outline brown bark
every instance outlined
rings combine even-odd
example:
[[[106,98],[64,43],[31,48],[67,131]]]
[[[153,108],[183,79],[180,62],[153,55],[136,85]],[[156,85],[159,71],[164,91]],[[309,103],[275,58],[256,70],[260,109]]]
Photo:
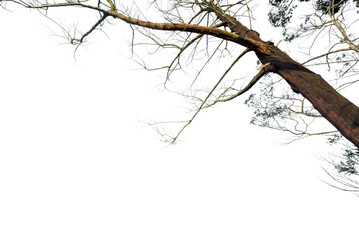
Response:
[[[302,94],[306,99],[310,101],[316,110],[334,126],[350,141],[356,146],[359,147],[359,108],[339,93],[331,86],[319,75],[313,72],[296,62],[278,48],[272,45],[267,46],[271,51],[271,55],[256,54],[262,63],[271,63],[274,68],[274,72],[277,73],[285,79],[292,88],[294,92]]]
[[[266,42],[262,40],[257,32],[250,30],[233,18],[229,16],[217,15],[221,20],[227,22],[232,31],[247,38],[250,38],[258,42],[265,43],[270,53],[266,54],[257,51],[253,48],[262,64],[267,64],[268,62],[271,66],[270,70],[282,76],[292,88],[294,92],[302,94],[321,114],[325,118],[345,137],[357,147],[359,147],[359,108],[339,93],[331,86],[319,75],[311,71],[292,59],[285,53],[275,46],[270,42]]]
[[[311,71],[292,59],[285,53],[271,43],[262,40],[257,32],[249,29],[243,25],[234,18],[226,14],[220,9],[214,5],[209,6],[214,13],[231,29],[233,33],[213,27],[208,27],[190,24],[180,23],[156,23],[137,19],[126,16],[118,12],[112,5],[111,10],[106,10],[79,2],[70,2],[55,4],[46,4],[37,6],[25,4],[21,2],[17,3],[29,8],[47,9],[51,7],[59,7],[74,6],[92,9],[99,11],[106,15],[122,20],[130,24],[158,30],[191,32],[210,35],[242,45],[255,52],[261,62],[270,66],[268,70],[278,74],[284,78],[292,88],[294,92],[302,94],[305,98],[309,100],[315,108],[349,140],[356,146],[359,147],[359,108],[340,94],[332,87],[319,75]]]
[[[216,12],[219,19],[226,23],[229,27],[238,37],[234,37],[231,33],[218,29],[187,24],[159,23],[154,23],[131,18],[123,15],[115,11],[109,11],[109,14],[113,16],[129,23],[149,28],[161,30],[180,31],[194,32],[198,33],[207,34],[235,42],[252,50],[255,52],[262,64],[271,64],[270,71],[278,74],[284,78],[292,88],[294,92],[302,94],[330,123],[338,129],[340,133],[359,148],[359,108],[340,94],[319,75],[311,71],[292,59],[285,53],[271,43],[263,41],[257,32],[249,29],[232,17],[223,13],[217,9],[213,8],[214,12]]]

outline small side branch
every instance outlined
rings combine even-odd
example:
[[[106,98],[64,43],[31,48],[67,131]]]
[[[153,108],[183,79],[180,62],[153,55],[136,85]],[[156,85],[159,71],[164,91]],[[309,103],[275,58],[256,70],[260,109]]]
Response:
[[[107,1],[110,5],[110,7],[112,11],[116,11],[116,7],[113,1],[111,0],[107,0]]]
[[[338,18],[337,18],[332,14],[331,13],[331,18],[333,23],[339,31],[340,32],[342,36],[344,41],[349,45],[349,48],[357,52],[359,52],[359,46],[358,46],[352,41],[350,39],[346,32],[346,31],[340,22]]]
[[[71,39],[71,44],[79,44],[83,43],[84,39],[94,31],[108,16],[108,14],[104,14],[90,29],[91,30],[89,30],[80,37],[82,38],[77,39],[75,38]]]
[[[221,8],[216,5],[211,1],[206,3],[209,9],[211,9],[221,21],[225,22],[230,29],[241,39],[241,42],[238,42],[238,43],[259,53],[266,55],[270,55],[271,53],[270,49],[267,46],[259,37],[258,33],[254,31],[249,29],[243,25],[233,17],[225,13]]]
[[[206,98],[203,100],[201,104],[193,115],[191,119],[186,122],[186,123],[177,134],[175,137],[173,137],[171,142],[172,144],[177,140],[180,135],[185,129],[188,125],[190,125],[195,118],[198,114],[204,107],[208,100],[215,90],[219,85],[227,74],[240,59],[247,53],[251,51],[250,49],[246,49],[239,55],[225,72],[219,80],[214,86],[211,91],[207,94]]]
[[[304,65],[307,64],[307,63],[312,61],[323,57],[327,57],[331,54],[337,53],[340,52],[349,51],[353,49],[349,48],[344,48],[342,49],[335,50],[322,54],[317,56],[309,59],[302,63],[300,64]]]
[[[270,71],[265,67],[261,67],[260,71],[258,72],[248,84],[248,85],[241,90],[235,94],[227,98],[223,99],[217,99],[216,102],[226,102],[232,100],[237,97],[243,94],[249,90],[265,75]],[[264,64],[263,66],[265,66]]]

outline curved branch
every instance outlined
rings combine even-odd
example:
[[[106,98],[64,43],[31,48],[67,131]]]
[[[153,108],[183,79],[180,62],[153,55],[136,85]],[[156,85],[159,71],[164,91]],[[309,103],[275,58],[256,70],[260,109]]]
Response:
[[[246,37],[245,34],[239,34],[228,32],[224,30],[213,27],[202,26],[198,25],[183,23],[159,23],[141,20],[127,16],[119,12],[115,9],[113,9],[113,4],[109,10],[100,8],[95,6],[84,4],[81,2],[69,2],[57,3],[34,5],[29,4],[25,4],[21,1],[14,1],[10,1],[32,9],[45,9],[61,7],[68,7],[70,6],[86,8],[99,11],[103,13],[126,22],[134,25],[156,30],[171,31],[178,31],[195,33],[204,34],[216,37],[237,43],[247,48],[255,50],[261,53],[266,55],[270,54],[270,51],[265,44],[250,37]],[[228,23],[230,17],[227,14],[222,20]]]
[[[309,59],[302,63],[300,64],[304,65],[307,64],[307,63],[312,61],[323,57],[327,57],[328,55],[344,51],[349,51],[353,49],[350,48],[343,48],[345,49],[340,49],[331,51],[317,56]]]
[[[333,17],[335,16],[331,14],[331,18],[333,23],[339,31],[341,34],[344,40],[349,46],[349,48],[357,52],[359,52],[359,46],[355,45],[349,38],[344,28],[343,27],[340,23],[338,19],[339,18]]]
[[[75,44],[77,41],[79,44],[83,43],[83,40],[95,30],[108,16],[108,14],[104,14],[87,32],[82,35],[80,39],[76,39],[76,38],[71,39],[71,44]]]
[[[214,86],[211,91],[207,94],[206,98],[203,100],[201,104],[193,115],[191,119],[187,121],[187,122],[181,129],[177,134],[174,138],[173,136],[171,143],[174,143],[187,126],[191,124],[191,123],[202,109],[209,98],[218,86],[222,81],[227,74],[239,60],[241,58],[247,53],[251,50],[250,49],[246,49],[239,55],[226,71],[219,80]]]
[[[255,50],[264,54],[269,54],[270,52],[266,45],[258,41],[233,33],[228,32],[214,27],[209,27],[190,24],[182,23],[158,23],[146,21],[129,17],[122,14],[116,11],[111,10],[106,12],[112,16],[128,23],[147,28],[156,30],[171,31],[179,31],[195,33],[204,34],[220,38],[226,40],[234,42],[246,47]]]
[[[232,100],[237,97],[243,94],[249,90],[265,75],[270,71],[264,65],[260,70],[253,78],[248,84],[247,86],[235,94],[225,99],[217,99],[216,102],[226,102]]]

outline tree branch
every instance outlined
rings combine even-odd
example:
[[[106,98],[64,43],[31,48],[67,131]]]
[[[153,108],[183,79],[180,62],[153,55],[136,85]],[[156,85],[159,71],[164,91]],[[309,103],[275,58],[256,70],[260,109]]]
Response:
[[[214,86],[211,91],[207,94],[206,98],[203,100],[201,104],[193,115],[191,119],[187,121],[187,122],[180,130],[177,134],[171,141],[171,143],[173,143],[177,140],[180,135],[188,125],[190,125],[195,118],[202,109],[203,109],[204,105],[215,90],[222,81],[227,74],[233,67],[244,55],[250,51],[250,49],[246,49],[238,56],[226,71]]]
[[[241,90],[235,94],[227,98],[223,99],[217,99],[216,102],[226,102],[232,100],[237,97],[243,94],[249,90],[265,75],[270,71],[265,67],[262,67],[260,70],[246,86],[246,87]]]

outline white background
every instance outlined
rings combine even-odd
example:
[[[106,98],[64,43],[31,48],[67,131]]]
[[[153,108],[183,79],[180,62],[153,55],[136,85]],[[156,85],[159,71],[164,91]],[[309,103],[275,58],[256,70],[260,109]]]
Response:
[[[242,104],[246,96],[202,113],[185,133],[183,140],[174,146],[165,145],[150,128],[144,128],[143,119],[161,120],[173,112],[167,109],[176,109],[176,98],[155,89],[160,80],[157,75],[131,69],[130,61],[123,53],[128,44],[121,34],[99,39],[95,38],[77,53],[75,62],[73,48],[60,44],[59,38],[51,35],[45,20],[36,13],[19,9],[13,13],[1,11],[0,20],[1,37],[0,74],[0,240],[18,239],[63,239],[70,240],[107,239],[135,240],[150,239],[184,239],[188,240],[213,239],[293,239],[358,239],[359,198],[332,188],[320,180],[322,175],[320,156],[327,153],[320,139],[285,145],[277,132],[248,125],[252,111]],[[118,31],[124,31],[125,24],[118,24]]]

